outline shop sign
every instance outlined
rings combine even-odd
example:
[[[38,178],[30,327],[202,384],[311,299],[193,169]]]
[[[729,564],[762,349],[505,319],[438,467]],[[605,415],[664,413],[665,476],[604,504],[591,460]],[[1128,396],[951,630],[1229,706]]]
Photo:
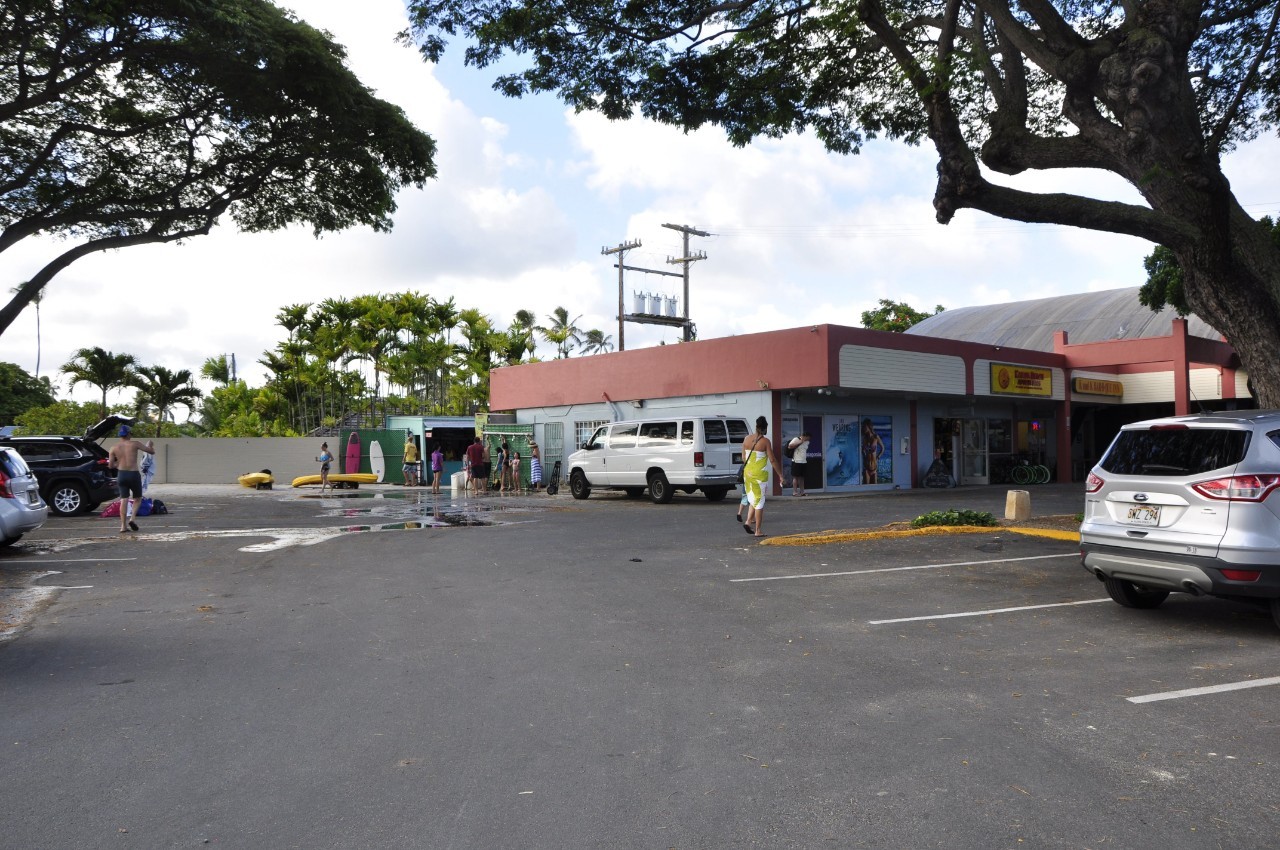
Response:
[[[1072,388],[1074,393],[1116,397],[1123,397],[1123,384],[1118,381],[1081,377],[1073,377]]]
[[[990,367],[991,392],[999,394],[1030,395],[1048,397],[1052,395],[1052,369],[1009,364],[992,363]]]

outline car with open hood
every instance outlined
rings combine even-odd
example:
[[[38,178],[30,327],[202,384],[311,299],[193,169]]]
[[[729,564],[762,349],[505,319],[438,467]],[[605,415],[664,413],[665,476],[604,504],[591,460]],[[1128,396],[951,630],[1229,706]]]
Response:
[[[70,516],[91,512],[102,503],[117,496],[116,472],[108,467],[109,452],[101,445],[101,440],[115,432],[122,425],[134,426],[136,419],[112,414],[87,429],[83,436],[12,436],[0,438],[0,447],[6,446],[16,450],[37,478],[41,496],[55,515]]]

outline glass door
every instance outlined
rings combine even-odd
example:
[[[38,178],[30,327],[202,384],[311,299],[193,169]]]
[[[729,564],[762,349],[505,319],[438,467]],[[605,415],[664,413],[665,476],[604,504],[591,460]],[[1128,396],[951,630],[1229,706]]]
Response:
[[[961,454],[961,485],[989,484],[988,457],[988,435],[985,419],[965,419],[962,425]]]

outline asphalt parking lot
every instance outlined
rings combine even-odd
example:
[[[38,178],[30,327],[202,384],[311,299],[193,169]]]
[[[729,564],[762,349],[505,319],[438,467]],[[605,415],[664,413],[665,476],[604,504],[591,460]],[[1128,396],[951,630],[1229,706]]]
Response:
[[[1156,611],[1122,610],[1080,566],[1073,543],[1005,532],[879,539],[814,546],[759,546],[733,520],[734,504],[681,496],[665,507],[613,496],[451,500],[393,488],[321,498],[301,491],[171,490],[169,515],[144,519],[141,534],[123,538],[102,518],[57,519],[0,559],[7,594],[40,593],[31,622],[0,647],[0,705],[10,777],[2,808],[8,846],[455,847],[1269,847],[1277,830],[1276,648],[1280,633],[1263,611],[1231,603],[1173,598]],[[773,534],[870,527],[948,506],[1003,511],[1003,488],[771,501],[765,528]],[[1078,512],[1079,489],[1059,486],[1032,492],[1035,513]]]

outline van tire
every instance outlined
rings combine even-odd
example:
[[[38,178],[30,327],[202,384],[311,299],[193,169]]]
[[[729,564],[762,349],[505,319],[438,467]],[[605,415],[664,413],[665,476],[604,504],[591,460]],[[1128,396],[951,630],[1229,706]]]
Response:
[[[1138,587],[1131,582],[1106,576],[1104,582],[1109,594],[1114,601],[1127,608],[1144,609],[1154,609],[1164,602],[1169,595],[1168,591],[1145,590]]]
[[[656,504],[665,504],[671,502],[674,495],[674,491],[663,472],[657,471],[650,474],[648,481],[651,501]]]
[[[1270,611],[1274,622],[1277,627],[1280,627],[1280,598],[1271,598],[1269,602]]]
[[[628,487],[623,489],[627,497],[633,499],[640,498],[644,493],[644,487]]]
[[[724,500],[728,492],[729,488],[725,487],[712,487],[710,488],[704,488],[703,492],[708,501],[717,502]]]
[[[572,472],[570,478],[570,490],[574,499],[581,500],[585,500],[590,496],[591,488],[583,472],[579,469]]]

